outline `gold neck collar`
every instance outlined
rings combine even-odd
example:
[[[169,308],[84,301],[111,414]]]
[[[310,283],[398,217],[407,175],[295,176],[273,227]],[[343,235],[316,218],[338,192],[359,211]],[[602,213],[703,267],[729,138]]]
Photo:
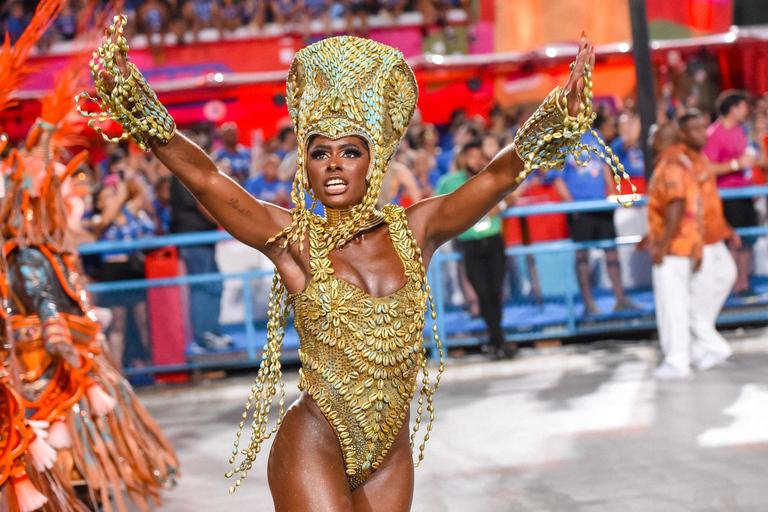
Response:
[[[325,221],[328,228],[335,230],[342,226],[342,225],[354,215],[355,207],[351,207],[343,209],[334,209],[325,207]],[[380,210],[374,209],[364,224],[360,229],[361,232],[377,226],[383,222],[386,216],[386,214]]]

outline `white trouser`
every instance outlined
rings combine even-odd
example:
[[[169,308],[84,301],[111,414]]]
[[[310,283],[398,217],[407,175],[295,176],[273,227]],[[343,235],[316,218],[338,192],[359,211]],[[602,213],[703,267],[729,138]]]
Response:
[[[700,270],[692,275],[690,293],[690,324],[693,340],[691,348],[691,358],[695,361],[699,359],[706,353],[711,353],[727,357],[731,355],[732,351],[726,340],[715,328],[715,322],[735,282],[737,274],[737,267],[730,252],[725,243],[721,242],[705,245]]]
[[[691,258],[668,255],[664,257],[662,263],[652,267],[652,274],[658,333],[661,346],[665,356],[664,362],[684,373],[690,371],[691,330],[690,326],[691,284],[695,262]]]

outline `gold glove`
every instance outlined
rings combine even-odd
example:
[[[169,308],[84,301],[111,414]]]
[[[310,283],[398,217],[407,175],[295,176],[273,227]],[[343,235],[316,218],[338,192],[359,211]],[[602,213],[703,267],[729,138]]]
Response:
[[[123,15],[115,17],[106,40],[94,54],[89,66],[98,98],[82,93],[76,97],[77,108],[81,115],[92,118],[88,124],[103,136],[106,141],[118,142],[129,137],[144,151],[150,151],[150,139],[155,138],[164,143],[168,143],[175,131],[175,122],[166,109],[160,102],[134,63],[126,63],[130,73],[126,79],[120,71],[116,59],[119,52],[127,53],[129,47],[123,35],[123,26],[128,19]],[[111,138],[104,134],[100,126],[94,125],[97,120],[101,123],[111,119],[122,125],[124,133],[119,137]],[[79,103],[80,98],[87,98],[99,105],[101,112],[88,112],[81,110]],[[100,75],[101,68],[114,78],[114,86],[111,90]],[[117,31],[117,43],[113,42],[113,35]]]
[[[590,128],[597,114],[593,113],[592,102],[593,95],[592,72],[589,65],[585,65],[584,78],[584,95],[585,101],[581,103],[579,112],[576,117],[568,115],[566,95],[560,87],[555,88],[547,97],[542,104],[517,133],[514,141],[516,152],[524,163],[524,169],[516,179],[519,184],[535,169],[549,170],[553,169],[562,170],[568,154],[573,154],[577,164],[583,167],[587,165],[591,158],[591,152],[603,159],[613,171],[617,194],[617,201],[627,208],[637,200],[636,186],[632,184],[624,167],[596,131]],[[588,131],[597,139],[604,151],[598,150],[580,142],[582,135]],[[626,202],[621,201],[621,178],[630,184],[632,191],[632,199]],[[585,150],[588,154],[585,159],[578,158]]]

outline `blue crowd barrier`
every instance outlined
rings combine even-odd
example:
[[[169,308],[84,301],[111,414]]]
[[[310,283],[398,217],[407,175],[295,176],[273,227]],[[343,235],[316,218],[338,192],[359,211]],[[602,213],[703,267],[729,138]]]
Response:
[[[502,215],[506,217],[525,217],[545,214],[560,213],[574,213],[590,211],[609,211],[620,207],[614,195],[610,198],[596,200],[565,202],[552,202],[512,207],[504,211]],[[720,189],[721,199],[733,199],[764,196],[768,195],[768,186],[755,186],[742,188]],[[647,196],[639,195],[633,206],[643,206],[647,204]],[[628,200],[631,196],[623,195],[622,201]]]
[[[253,298],[248,284],[251,279],[271,277],[273,270],[254,270],[246,272],[197,274],[168,278],[92,283],[87,288],[94,293],[109,293],[158,287],[188,285],[236,279],[243,283],[244,324],[246,360],[207,363],[197,362],[168,366],[146,366],[140,369],[127,369],[126,374],[152,373],[201,369],[211,367],[253,367],[260,362],[259,348],[265,340],[262,329],[258,330],[252,311]],[[651,329],[655,328],[655,316],[652,310],[630,315],[611,316],[586,322],[578,318],[576,308],[579,291],[571,268],[559,268],[563,271],[565,318],[561,325],[507,332],[506,336],[509,341],[526,341],[553,338],[565,338],[580,335]],[[205,245],[232,239],[231,234],[220,231],[168,235],[129,241],[99,242],[80,245],[80,254],[97,254],[109,252],[126,252],[171,246]],[[465,346],[481,343],[483,338],[471,334],[452,338],[447,331],[445,322],[447,311],[442,275],[444,263],[461,260],[461,253],[437,251],[433,257],[428,274],[438,318],[437,331],[446,346],[459,345]],[[640,241],[641,236],[627,236],[614,239],[579,243],[568,240],[535,243],[531,245],[506,248],[507,256],[559,254],[572,254],[581,249],[607,249],[632,245]],[[603,200],[566,203],[547,203],[509,208],[502,215],[509,217],[518,217],[557,213],[610,210],[622,207],[614,200]],[[755,308],[753,303],[743,310],[735,309],[721,315],[720,322],[743,322],[768,320],[768,308]],[[768,195],[768,186],[721,190],[721,197],[727,199]],[[736,230],[743,238],[768,236],[768,226],[758,226]],[[431,325],[428,317],[425,341],[433,357],[437,357],[437,350],[430,336]],[[636,205],[646,204],[646,198],[641,197]]]

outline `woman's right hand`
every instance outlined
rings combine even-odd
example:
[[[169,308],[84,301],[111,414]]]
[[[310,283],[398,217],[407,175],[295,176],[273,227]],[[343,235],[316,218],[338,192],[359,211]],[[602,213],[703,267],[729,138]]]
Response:
[[[122,77],[126,79],[129,78],[131,73],[127,64],[127,56],[123,50],[118,50],[115,54],[115,62]],[[109,43],[119,46],[120,33],[119,33],[123,26],[122,17],[119,22],[115,25],[115,30],[110,34],[107,28],[105,35],[102,39],[101,44],[103,46]],[[113,75],[106,69],[102,69],[99,73],[100,77],[109,88],[111,91],[115,86],[115,80]]]

